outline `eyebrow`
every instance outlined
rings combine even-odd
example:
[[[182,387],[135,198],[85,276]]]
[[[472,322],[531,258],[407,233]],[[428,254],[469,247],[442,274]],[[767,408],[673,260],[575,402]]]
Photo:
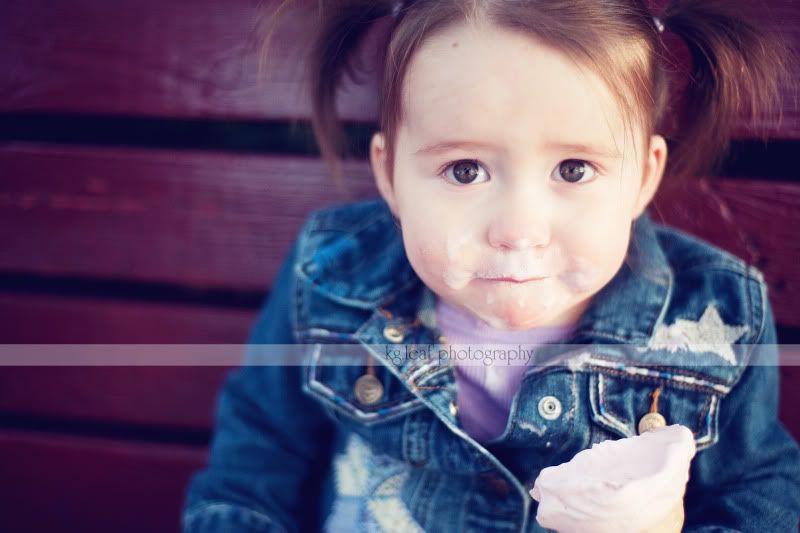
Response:
[[[597,147],[588,145],[573,143],[550,142],[545,145],[548,149],[586,154],[591,156],[609,159],[618,159],[623,156],[619,151],[603,147]],[[464,149],[489,148],[497,148],[489,143],[476,142],[472,141],[459,141],[444,141],[425,146],[417,150],[413,155],[421,155],[426,156],[440,154],[447,151],[460,148]]]
[[[467,149],[484,148],[495,148],[495,146],[488,143],[475,142],[471,141],[442,141],[421,148],[414,152],[414,155],[433,155],[459,148]]]
[[[622,154],[618,150],[605,147],[581,144],[567,143],[551,142],[546,144],[546,147],[550,149],[587,154],[596,157],[608,159],[618,159],[622,158]]]

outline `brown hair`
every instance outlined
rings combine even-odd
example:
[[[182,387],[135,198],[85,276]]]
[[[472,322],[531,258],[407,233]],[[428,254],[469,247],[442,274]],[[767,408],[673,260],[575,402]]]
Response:
[[[402,118],[402,83],[411,59],[426,38],[449,25],[470,21],[486,21],[503,28],[525,32],[566,53],[571,59],[594,70],[607,84],[623,112],[624,123],[628,129],[634,120],[641,126],[647,140],[656,131],[667,138],[670,150],[665,176],[688,177],[715,170],[727,150],[735,126],[742,117],[755,126],[768,124],[766,118],[781,114],[779,86],[790,76],[790,51],[772,28],[757,27],[743,17],[742,3],[731,0],[671,0],[659,17],[666,30],[660,34],[645,0],[408,0],[402,3],[389,0],[318,0],[320,25],[308,64],[313,113],[312,125],[322,155],[336,177],[340,176],[339,158],[346,153],[341,124],[335,112],[336,93],[345,71],[353,75],[352,58],[373,23],[387,16],[391,28],[380,56],[385,58],[379,98],[380,129],[386,134],[389,172],[393,173],[396,130]],[[679,69],[679,62],[664,40],[671,33],[684,43],[691,59],[688,82],[682,95],[683,106],[677,107],[669,73]]]

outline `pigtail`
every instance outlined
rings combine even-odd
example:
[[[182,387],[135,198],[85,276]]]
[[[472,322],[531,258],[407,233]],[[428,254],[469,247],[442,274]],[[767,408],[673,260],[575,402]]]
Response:
[[[303,61],[312,107],[311,123],[321,156],[340,185],[342,176],[340,158],[346,155],[346,137],[336,111],[336,101],[337,91],[345,74],[358,83],[358,60],[356,53],[374,23],[387,16],[396,23],[404,3],[398,0],[282,0],[274,3],[264,16],[267,22],[264,27],[258,66],[258,80],[262,79],[267,67],[273,37],[284,16],[292,9],[308,10],[316,20],[314,26],[314,39],[308,54]],[[385,56],[385,49],[378,52],[381,59]],[[298,42],[298,49],[308,50]],[[298,124],[293,121],[292,132]]]
[[[372,0],[348,1],[337,0],[332,2],[320,2],[320,24],[308,63],[308,75],[312,105],[312,125],[322,157],[337,180],[341,179],[340,157],[346,156],[346,139],[339,119],[336,112],[336,93],[345,72],[355,79],[352,61],[352,57],[365,37],[372,24],[383,17],[392,15],[397,2],[390,0],[376,1]]]
[[[790,50],[778,37],[779,33],[768,28],[757,28],[744,18],[733,0],[672,0],[660,18],[666,30],[680,36],[687,46],[692,63],[688,85],[683,96],[683,111],[679,119],[678,133],[670,139],[670,154],[668,158],[666,173],[681,178],[700,175],[715,171],[727,151],[737,123],[743,118],[757,130],[768,124],[767,118],[781,115],[780,87],[790,73]],[[767,128],[762,128],[762,137],[766,142]]]

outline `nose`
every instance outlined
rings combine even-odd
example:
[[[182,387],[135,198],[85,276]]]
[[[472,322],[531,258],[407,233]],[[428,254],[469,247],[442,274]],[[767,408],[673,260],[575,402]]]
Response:
[[[488,233],[489,244],[494,248],[505,251],[544,248],[550,244],[552,227],[550,213],[546,200],[539,194],[537,199],[518,190],[517,194],[508,194],[500,204],[494,217],[489,226]]]

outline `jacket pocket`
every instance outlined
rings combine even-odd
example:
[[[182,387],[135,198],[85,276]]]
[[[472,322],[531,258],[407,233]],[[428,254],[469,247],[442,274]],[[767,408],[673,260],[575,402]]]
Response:
[[[358,422],[369,425],[396,418],[424,406],[422,400],[417,397],[381,363],[373,358],[363,347],[356,345],[316,344],[310,347],[311,351],[303,386],[305,391],[326,407],[335,417]],[[372,374],[380,385],[379,389],[373,387],[370,395],[357,394],[359,379],[368,374],[367,361],[372,358]]]
[[[679,374],[646,367],[619,366],[615,368],[610,367],[594,368],[590,375],[590,392],[591,414],[593,421],[607,430],[622,437],[630,437],[639,434],[638,427],[640,420],[654,408],[665,418],[667,425],[680,424],[690,429],[694,435],[697,449],[701,450],[718,442],[719,402],[728,387],[709,381],[698,375]],[[653,399],[656,390],[660,391]]]

